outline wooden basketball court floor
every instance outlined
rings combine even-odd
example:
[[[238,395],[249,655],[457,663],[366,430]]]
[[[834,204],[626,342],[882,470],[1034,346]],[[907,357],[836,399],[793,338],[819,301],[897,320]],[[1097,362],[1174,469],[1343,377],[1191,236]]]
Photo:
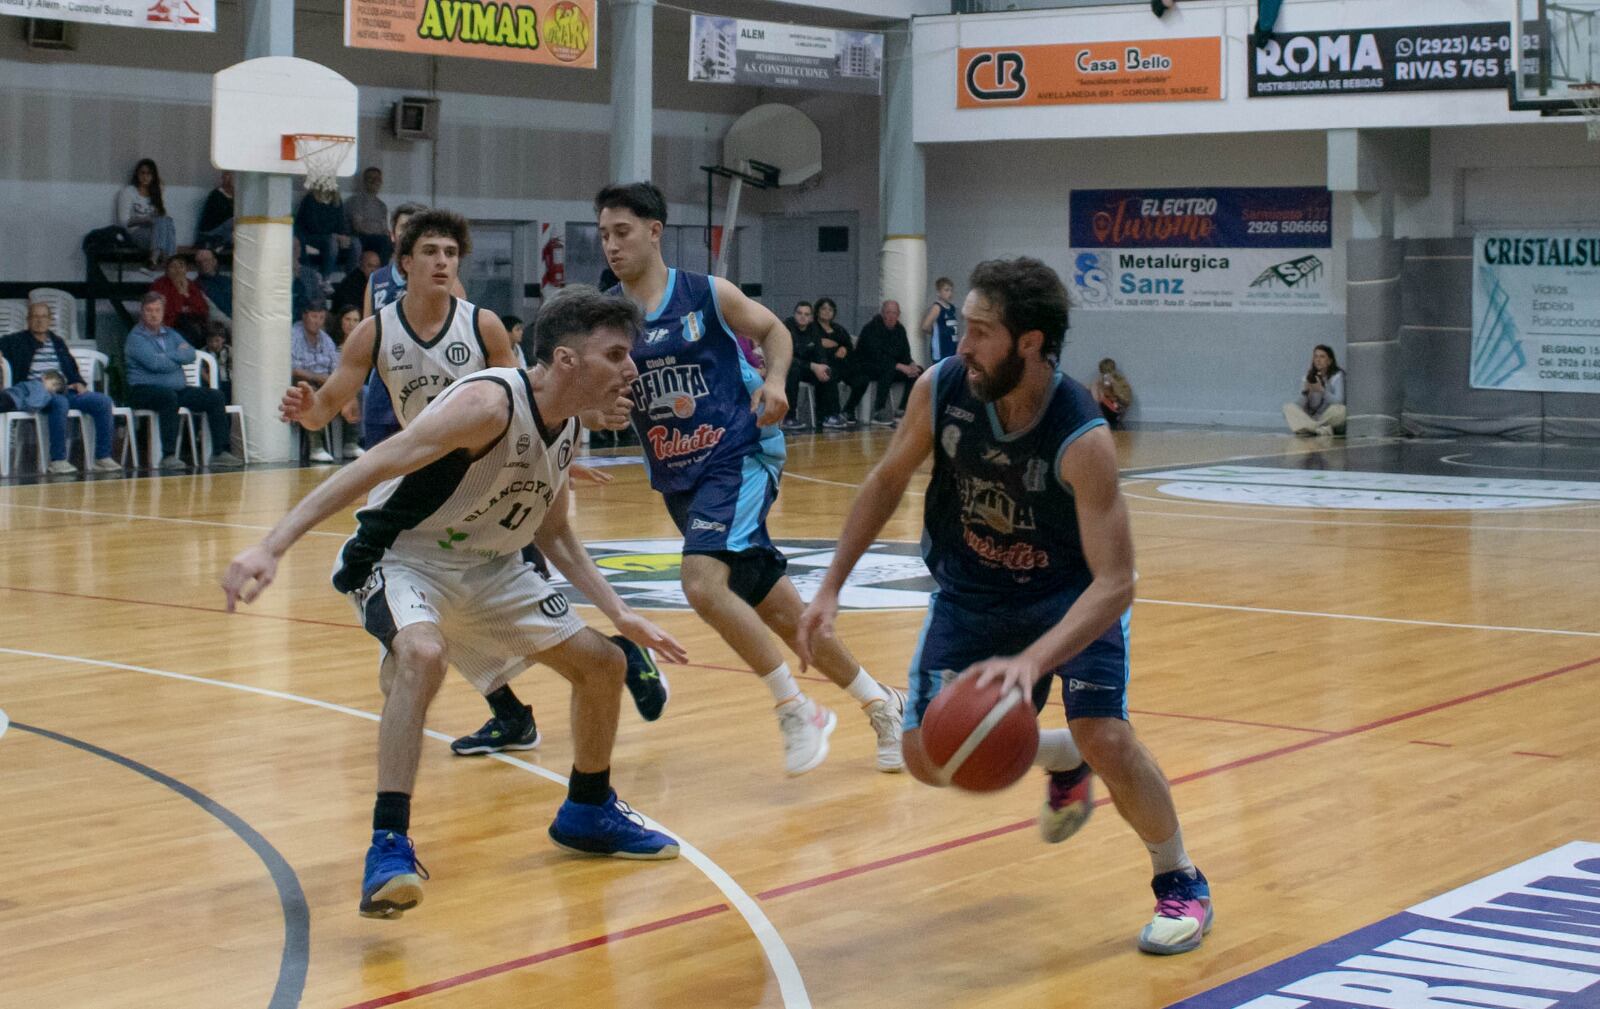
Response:
[[[1182,431],[1119,433],[1141,575],[1133,622],[1132,720],[1172,780],[1190,851],[1213,881],[1217,927],[1199,952],[1161,960],[1136,953],[1132,939],[1151,912],[1146,853],[1108,804],[1066,845],[1045,846],[1031,822],[1043,791],[1037,777],[987,798],[929,789],[873,770],[869,728],[841,691],[806,682],[841,718],[830,759],[811,775],[786,779],[768,697],[691,612],[654,613],[690,647],[692,665],[669,668],[673,697],[663,720],[646,726],[626,703],[613,769],[620,795],[686,842],[684,859],[663,864],[581,859],[556,850],[544,835],[570,764],[566,685],[537,666],[515,683],[538,713],[546,741],[517,760],[453,758],[446,742],[484,720],[483,702],[453,674],[430,715],[412,831],[431,877],[423,904],[397,921],[367,921],[355,913],[375,775],[376,650],[326,580],[350,517],[336,518],[296,547],[265,598],[239,615],[221,613],[220,569],[327,471],[298,469],[0,487],[5,546],[0,583],[0,705],[11,721],[0,742],[0,1004],[76,1007],[683,1006],[1160,1008],[1571,840],[1599,840],[1600,503],[1573,499],[1549,507],[1411,510],[1309,508],[1178,498],[1140,471],[1238,462],[1293,471],[1418,472],[1449,460],[1457,477],[1600,479],[1596,450],[1550,446],[1421,446]],[[831,538],[884,433],[797,438],[772,526],[782,539]],[[611,487],[581,489],[577,522],[587,538],[611,541],[670,536],[672,527],[637,466],[619,467]],[[841,633],[884,681],[902,685],[922,615],[896,610],[844,614]],[[883,538],[915,541],[921,497],[909,497]]]

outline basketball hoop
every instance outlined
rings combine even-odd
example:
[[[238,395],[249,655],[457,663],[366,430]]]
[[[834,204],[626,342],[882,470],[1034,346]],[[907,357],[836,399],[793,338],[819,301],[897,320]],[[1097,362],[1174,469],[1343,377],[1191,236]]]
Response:
[[[1587,136],[1590,141],[1600,141],[1600,83],[1589,82],[1582,84],[1572,84],[1569,89],[1573,103],[1586,122]]]
[[[342,161],[355,144],[355,137],[329,134],[284,134],[282,138],[282,160],[299,160],[305,169],[305,188],[310,191],[328,194],[337,193],[337,171]]]

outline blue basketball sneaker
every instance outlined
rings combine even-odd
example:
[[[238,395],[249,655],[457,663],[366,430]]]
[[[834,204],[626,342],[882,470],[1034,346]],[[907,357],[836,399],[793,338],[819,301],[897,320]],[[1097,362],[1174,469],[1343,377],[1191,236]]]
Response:
[[[415,907],[422,898],[421,881],[429,878],[426,869],[416,859],[413,842],[407,836],[389,831],[375,831],[366,858],[359,914],[365,917],[387,919],[399,918],[402,913]]]
[[[496,716],[492,717],[477,731],[454,740],[450,745],[454,754],[466,756],[489,754],[498,752],[527,750],[537,748],[543,740],[529,705],[523,705],[526,721],[511,723]]]
[[[642,817],[620,800],[613,789],[603,805],[578,804],[569,799],[563,803],[549,829],[549,835],[558,847],[578,853],[641,860],[663,860],[677,858],[680,850],[677,841],[666,834],[645,828]]]
[[[647,722],[659,719],[670,694],[667,680],[648,649],[643,648],[621,635],[614,635],[610,638],[621,648],[627,661],[626,684],[641,717]]]
[[[1139,934],[1138,947],[1145,952],[1160,955],[1180,954],[1198,948],[1213,924],[1213,911],[1208,882],[1198,868],[1158,874],[1152,881],[1152,888],[1157,899],[1155,917]]]

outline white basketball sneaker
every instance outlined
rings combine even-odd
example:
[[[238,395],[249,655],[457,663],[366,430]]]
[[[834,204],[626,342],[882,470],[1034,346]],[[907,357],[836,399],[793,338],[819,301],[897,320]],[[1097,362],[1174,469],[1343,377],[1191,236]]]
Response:
[[[876,768],[882,773],[900,773],[906,770],[901,746],[902,726],[907,694],[895,688],[884,685],[889,699],[870,702],[864,709],[877,736]]]
[[[828,754],[828,737],[835,728],[837,719],[834,713],[802,694],[776,707],[776,712],[784,741],[786,772],[792,776],[803,774],[819,766]]]

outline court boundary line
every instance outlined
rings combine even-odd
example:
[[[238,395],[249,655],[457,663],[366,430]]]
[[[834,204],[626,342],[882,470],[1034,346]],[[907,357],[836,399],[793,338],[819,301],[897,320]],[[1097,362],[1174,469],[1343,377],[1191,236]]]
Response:
[[[638,813],[648,827],[668,832],[678,841],[680,856],[702,873],[745,920],[760,947],[778,984],[783,1005],[792,1009],[810,1009],[811,1003],[797,964],[781,936],[760,908],[758,902],[724,870],[678,832],[669,830],[646,814]],[[377,722],[380,715],[343,705],[289,692],[200,676],[111,661],[0,646],[0,653],[134,672],[184,682],[214,686],[320,708]],[[491,759],[517,767],[563,786],[568,784],[567,778],[547,769],[503,753],[486,755]],[[435,730],[424,729],[426,737],[449,743],[453,738]]]
[[[309,906],[295,870],[277,848],[239,814],[188,783],[135,759],[67,734],[17,721],[15,728],[82,751],[141,775],[191,803],[226,827],[256,855],[266,869],[277,893],[283,918],[283,943],[275,981],[266,1009],[297,1009],[303,997],[310,957],[310,915]]]

